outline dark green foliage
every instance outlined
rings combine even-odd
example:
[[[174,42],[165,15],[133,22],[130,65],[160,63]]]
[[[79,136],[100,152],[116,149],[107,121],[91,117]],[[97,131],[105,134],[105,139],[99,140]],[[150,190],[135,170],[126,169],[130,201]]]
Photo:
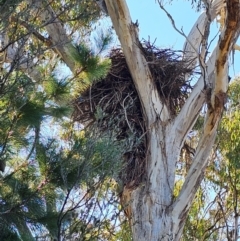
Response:
[[[1,16],[5,16],[6,14],[10,14],[10,12],[13,12],[16,8],[21,1],[22,3],[22,0],[0,0],[0,12]]]
[[[95,37],[95,41],[93,46],[88,46],[85,42],[81,43],[76,46],[78,53],[79,54],[74,54],[74,58],[79,65],[80,63],[79,76],[82,85],[84,86],[82,87],[86,87],[93,83],[93,81],[98,80],[105,77],[108,72],[110,68],[110,60],[108,59],[103,59],[99,56],[104,53],[104,52],[112,41],[112,34],[109,30],[105,33],[101,32]]]
[[[35,103],[31,101],[29,101],[24,104],[19,106],[19,118],[18,122],[19,124],[24,126],[29,127],[39,126],[41,123],[43,119],[44,109],[44,105],[41,103]]]
[[[4,86],[6,91],[1,101],[2,118],[3,128],[1,129],[3,150],[1,154],[2,160],[6,161],[10,172],[0,180],[0,198],[1,204],[0,218],[1,234],[3,238],[18,236],[19,240],[33,240],[33,233],[38,233],[40,229],[46,229],[45,234],[49,237],[61,236],[72,231],[73,227],[75,231],[80,229],[83,225],[76,225],[74,220],[69,221],[69,213],[91,201],[89,209],[93,209],[93,200],[96,191],[106,179],[118,174],[121,155],[121,148],[114,137],[106,135],[100,136],[96,133],[92,132],[75,131],[70,120],[66,122],[65,132],[55,138],[42,135],[42,129],[49,129],[51,134],[51,127],[46,127],[48,119],[54,117],[56,124],[62,124],[64,130],[64,123],[61,118],[67,116],[69,112],[67,97],[69,97],[69,84],[67,80],[59,81],[53,76],[39,88],[39,83],[33,83],[26,76],[18,75],[18,81],[10,81]],[[72,211],[66,211],[65,202],[69,203],[69,195],[73,195],[79,188],[83,188],[83,194],[89,192],[89,197],[71,207]],[[28,153],[26,159],[16,154],[23,149]],[[82,217],[82,223],[88,222],[88,214]],[[56,194],[56,190],[60,190],[61,195]],[[83,232],[92,232],[91,228]],[[63,202],[62,207],[59,203]]]
[[[23,169],[13,174],[0,179],[0,191],[1,195],[0,198],[1,202],[0,209],[0,226],[2,229],[0,236],[6,236],[16,234],[18,231],[23,240],[32,240],[32,236],[27,226],[27,223],[32,224],[36,223],[37,218],[41,217],[44,213],[44,201],[41,196],[37,191],[37,189],[30,189],[29,184],[36,181],[36,175],[32,172],[36,170],[29,171],[31,170]],[[10,229],[8,228],[13,227]]]
[[[70,95],[70,88],[68,79],[58,80],[54,75],[50,77],[45,81],[43,82],[43,86],[46,97],[45,98],[50,101],[51,100],[56,102],[57,103],[63,103],[64,101],[66,102]]]
[[[111,38],[111,31],[98,33],[96,38],[90,37],[96,41],[90,46],[85,39],[96,26],[95,22],[99,19],[100,13],[95,1],[65,1],[43,1],[33,5],[24,1],[0,1],[2,18],[0,30],[7,30],[8,36],[7,44],[16,49],[17,55],[12,63],[1,63],[0,110],[0,218],[0,240],[20,240],[24,241],[41,240],[73,240],[76,236],[81,240],[98,240],[98,237],[109,239],[115,231],[113,223],[119,215],[118,198],[115,192],[117,184],[113,179],[119,174],[123,147],[120,142],[116,142],[116,136],[107,134],[100,135],[94,129],[86,131],[78,130],[71,119],[71,102],[75,97],[81,95],[79,91],[98,79],[106,76],[110,66],[110,61],[103,58],[104,51],[108,48]],[[66,66],[46,30],[46,26],[56,21],[54,13],[67,30],[70,43],[78,49],[73,57],[68,51],[69,58],[75,57],[76,69],[70,74],[65,74]],[[40,13],[49,7],[54,11],[53,18],[40,20]],[[22,61],[29,66],[37,59],[36,65],[27,70],[21,67]],[[0,59],[5,61],[4,50],[1,49]],[[37,81],[31,74],[32,70],[38,73]],[[103,211],[109,203],[114,208]],[[79,44],[78,37],[82,40]],[[32,14],[37,10],[37,14]]]
[[[51,182],[64,189],[74,187],[80,185],[86,185],[91,184],[93,179],[104,179],[107,177],[111,177],[113,174],[118,172],[120,166],[122,153],[121,148],[113,139],[106,135],[98,136],[96,133],[93,137],[92,133],[83,132],[84,135],[79,137],[75,137],[70,149],[65,151],[61,149],[56,153],[56,147],[51,140],[49,141],[53,144],[47,148],[45,147],[48,145],[38,144],[36,151],[42,173],[47,172],[47,175]]]

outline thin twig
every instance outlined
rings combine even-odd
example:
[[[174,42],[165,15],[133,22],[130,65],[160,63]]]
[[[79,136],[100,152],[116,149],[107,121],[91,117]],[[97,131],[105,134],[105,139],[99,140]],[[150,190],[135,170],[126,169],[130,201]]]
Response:
[[[174,29],[181,35],[182,35],[193,49],[197,54],[199,54],[197,49],[195,47],[191,42],[183,31],[183,29],[180,30],[177,28],[174,20],[170,13],[166,10],[164,6],[162,5],[161,0],[158,0],[159,5],[161,9],[165,12],[167,16],[170,20]]]

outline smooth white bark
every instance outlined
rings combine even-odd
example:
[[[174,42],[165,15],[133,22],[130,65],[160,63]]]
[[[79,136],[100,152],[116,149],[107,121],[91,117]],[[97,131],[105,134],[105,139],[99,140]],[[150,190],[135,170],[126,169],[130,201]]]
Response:
[[[216,49],[212,52],[211,56],[207,62],[207,75],[204,81],[204,76],[200,76],[192,91],[180,112],[173,121],[171,131],[172,134],[179,135],[178,139],[181,140],[180,146],[182,147],[183,144],[186,138],[189,131],[193,127],[203,106],[206,101],[208,92],[214,83],[215,75],[214,73],[215,69],[216,53]],[[208,89],[204,88],[205,87],[204,85],[206,81],[208,84]]]
[[[223,5],[223,0],[214,0],[208,12],[201,15],[191,30],[184,48],[184,59],[194,59],[192,65],[196,64],[198,60],[202,65],[203,74],[199,79],[188,99],[177,117],[172,119],[167,107],[161,99],[155,86],[154,81],[145,58],[139,47],[139,43],[137,27],[132,21],[125,0],[105,0],[110,17],[119,39],[130,71],[142,105],[147,133],[146,163],[145,178],[141,185],[132,190],[125,188],[123,194],[132,228],[134,241],[167,240],[179,240],[181,236],[187,214],[192,203],[195,194],[203,177],[208,157],[216,135],[216,131],[221,118],[228,85],[228,57],[238,37],[239,9],[239,0],[228,0],[226,22],[219,39],[218,45],[207,62],[204,62],[205,46],[201,46],[203,33],[207,24],[215,18]],[[73,72],[77,71],[73,56],[76,50],[70,41],[63,26],[57,17],[50,5],[44,6],[41,0],[29,0],[30,5],[33,6],[33,11],[43,23],[44,27],[48,33],[53,47],[58,54]],[[174,187],[175,167],[183,144],[188,133],[196,121],[202,107],[206,102],[208,109],[202,136],[199,142],[192,164],[180,193],[176,200],[172,200]],[[7,46],[5,54],[1,56],[1,61],[12,63],[18,58],[18,68],[26,72],[34,79],[40,78],[39,74],[33,63],[29,63],[26,58],[16,44]],[[7,42],[6,35],[2,34],[0,38]],[[203,47],[203,51],[196,51]]]
[[[204,131],[202,136],[199,142],[198,147],[191,166],[181,191],[173,207],[173,217],[175,229],[183,228],[184,220],[193,200],[195,194],[204,174],[204,171],[207,164],[207,160],[214,142],[217,131],[218,124],[220,121],[224,107],[228,83],[228,58],[237,38],[239,34],[239,0],[230,0],[227,4],[227,13],[225,27],[222,31],[219,40],[216,52],[215,71],[215,80],[213,84],[211,95],[208,105],[208,109],[205,120]],[[178,236],[180,239],[180,234]]]

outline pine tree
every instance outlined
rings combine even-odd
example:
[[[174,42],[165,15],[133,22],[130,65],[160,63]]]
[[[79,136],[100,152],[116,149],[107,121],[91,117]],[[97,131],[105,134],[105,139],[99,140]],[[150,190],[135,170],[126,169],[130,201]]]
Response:
[[[111,221],[118,216],[117,197],[113,192],[116,188],[116,182],[111,178],[119,172],[119,165],[122,154],[122,149],[113,134],[100,135],[93,129],[84,131],[76,126],[71,119],[72,109],[72,103],[76,98],[81,98],[80,93],[93,82],[105,76],[110,66],[110,62],[101,57],[111,40],[111,31],[100,32],[94,44],[90,44],[90,33],[94,30],[96,22],[102,16],[94,1],[59,1],[28,1],[1,1],[1,15],[3,20],[0,27],[1,72],[0,107],[1,116],[0,145],[0,170],[2,174],[0,180],[0,240],[71,240],[75,238],[83,240],[95,240],[101,236],[109,239],[114,228]],[[116,205],[116,209],[102,212],[103,207],[109,202]],[[61,74],[62,68],[65,73]]]

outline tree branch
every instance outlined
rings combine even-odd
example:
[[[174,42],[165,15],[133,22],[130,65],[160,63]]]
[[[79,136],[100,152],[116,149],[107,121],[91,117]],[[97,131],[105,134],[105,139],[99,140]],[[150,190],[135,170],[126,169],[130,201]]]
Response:
[[[209,102],[207,114],[205,120],[204,132],[199,142],[197,150],[191,167],[188,173],[180,193],[176,201],[174,202],[173,209],[174,224],[176,229],[179,230],[179,225],[183,228],[185,218],[192,203],[197,190],[202,180],[205,169],[207,165],[207,159],[215,140],[216,133],[219,121],[221,120],[228,83],[227,75],[228,77],[228,70],[227,65],[228,57],[235,42],[235,40],[239,34],[239,25],[240,15],[239,0],[229,0],[227,3],[227,14],[225,24],[225,28],[223,28],[218,44],[215,65],[215,81],[213,88],[211,99],[211,104]]]
[[[58,18],[56,14],[49,3],[46,7],[44,4],[44,1],[38,0],[28,0],[29,4],[33,7],[33,14],[35,14],[35,16],[38,16],[49,35],[49,40],[52,42],[53,46],[56,50],[59,55],[74,74],[75,70],[76,72],[75,65],[74,54],[75,54],[77,50],[76,49],[71,42],[64,28],[64,26]]]
[[[20,24],[29,31],[28,32],[29,35],[32,34],[38,39],[44,43],[45,43],[47,47],[53,47],[53,44],[51,40],[49,39],[51,38],[46,38],[42,35],[32,26],[25,21],[22,20],[15,17],[16,16],[11,16],[11,22],[15,22]]]
[[[224,30],[223,29],[219,39],[217,54],[216,59],[215,80],[216,82],[212,94],[211,102],[212,108],[216,109],[220,105],[225,101],[226,95],[225,97],[228,87],[228,57],[235,44],[237,39],[239,35],[239,23],[240,19],[239,12],[239,0],[230,0],[226,2],[227,7],[227,13]]]
[[[113,1],[109,0],[106,0],[107,9],[110,16],[116,32],[120,41],[130,71],[140,99],[148,129],[156,121],[158,117],[163,121],[167,121],[169,118],[169,114],[166,106],[162,102],[156,89],[147,63],[145,58],[142,52],[139,47],[139,43],[138,36],[137,26],[132,22],[128,8],[125,0],[117,0]]]
[[[195,123],[198,117],[204,103],[207,99],[207,96],[209,89],[204,89],[205,84],[204,77],[200,76],[191,93],[181,110],[177,117],[173,120],[171,131],[176,134],[174,135],[179,135],[179,138],[178,138],[181,142],[181,146],[182,146],[188,133],[191,129]],[[216,60],[216,48],[207,62],[207,74],[206,79],[209,85],[211,86],[214,82],[214,71],[215,67],[214,64]],[[185,117],[187,116],[188,118]]]
[[[9,45],[9,39],[7,35],[7,33],[1,33],[0,36],[0,49],[5,49],[5,53],[1,56],[0,57],[2,57],[1,64],[8,63],[15,69],[21,70],[27,74],[33,80],[37,81],[41,80],[41,75],[39,71],[36,67],[36,63],[34,63],[33,59],[31,56],[27,56],[23,54],[23,46],[25,42],[21,44],[22,43],[18,44],[14,43]]]
[[[194,68],[197,62],[199,53],[198,51],[196,52],[194,48],[191,46],[199,46],[199,48],[202,41],[202,38],[204,31],[206,25],[209,20],[212,21],[216,18],[222,6],[223,2],[223,0],[213,0],[208,11],[201,14],[189,33],[188,38],[185,43],[183,48],[184,54],[184,59],[188,60],[190,59],[195,60],[191,63]],[[191,44],[188,44],[190,40]]]
[[[178,30],[177,31],[186,38],[186,42],[183,49],[184,54],[183,59],[186,60],[191,60],[191,65],[190,67],[194,68],[198,60],[201,66],[201,70],[202,74],[186,102],[182,108],[179,114],[175,119],[172,124],[171,130],[174,137],[174,133],[180,136],[177,139],[181,141],[181,146],[182,146],[189,131],[192,128],[196,121],[203,105],[206,100],[207,89],[206,88],[207,86],[211,86],[214,81],[214,67],[216,56],[216,51],[215,49],[206,64],[205,63],[208,33],[210,21],[214,20],[220,10],[221,6],[222,0],[214,0],[206,11],[200,15],[198,19],[192,28],[188,36],[187,36]],[[189,76],[184,77],[187,79]],[[160,8],[161,6],[159,2]],[[188,116],[188,118],[184,117]]]

